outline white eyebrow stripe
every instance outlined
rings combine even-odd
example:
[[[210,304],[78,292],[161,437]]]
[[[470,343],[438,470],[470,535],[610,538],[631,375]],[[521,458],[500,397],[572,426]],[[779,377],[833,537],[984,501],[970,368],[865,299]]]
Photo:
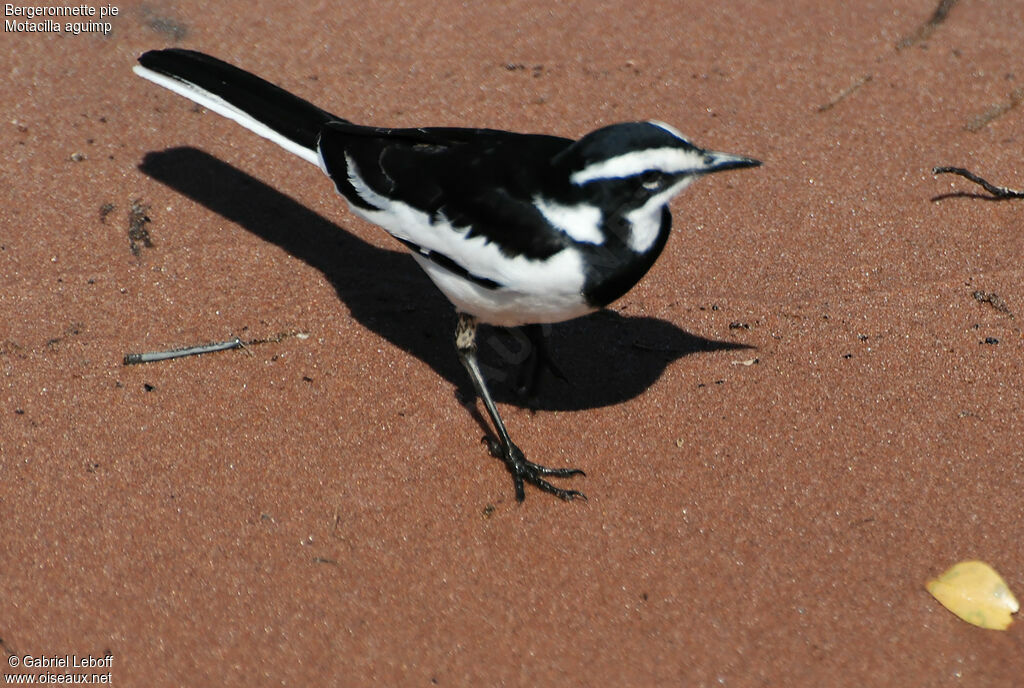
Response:
[[[650,120],[648,123],[661,128],[682,140],[687,141],[687,137],[682,134],[678,129],[664,122],[656,120]]]
[[[592,164],[572,174],[569,180],[576,185],[581,185],[594,180],[624,178],[636,175],[648,170],[656,169],[668,173],[675,173],[687,170],[696,170],[705,167],[703,151],[695,150],[687,150],[674,147],[665,147],[631,152]]]

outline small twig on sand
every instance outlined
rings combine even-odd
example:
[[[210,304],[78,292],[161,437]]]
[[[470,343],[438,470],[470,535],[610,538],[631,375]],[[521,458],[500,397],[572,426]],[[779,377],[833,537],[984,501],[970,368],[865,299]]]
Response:
[[[308,337],[308,333],[294,332],[282,333],[274,337],[255,339],[244,341],[237,337],[226,341],[197,346],[186,347],[146,353],[132,353],[124,355],[124,365],[129,365],[153,362],[238,348],[267,343],[278,342],[290,337],[304,339]]]
[[[951,10],[958,0],[939,0],[938,5],[932,16],[913,33],[901,39],[896,46],[897,50],[902,50],[925,40],[934,32],[936,28],[946,20]]]
[[[245,346],[240,338],[236,337],[227,341],[197,346],[187,347],[161,351],[144,353],[134,353],[126,354],[124,358],[124,365],[139,364],[208,353],[237,348]]]
[[[857,90],[872,80],[873,74],[867,74],[862,76],[828,102],[817,107],[817,112],[824,112],[830,110],[852,94]]]
[[[976,290],[972,292],[972,297],[977,301],[981,303],[986,303],[999,312],[1007,314],[1013,319],[1014,315],[1006,303],[997,293],[980,290]]]
[[[1021,104],[1024,100],[1024,87],[1018,87],[1011,93],[1008,101],[994,105],[984,112],[972,118],[965,126],[966,131],[976,132],[984,128],[991,122],[1000,117]]]
[[[956,174],[965,178],[981,186],[995,198],[1000,199],[1009,199],[1024,198],[1024,191],[1012,189],[1006,187],[994,185],[983,178],[963,168],[947,166],[934,167],[932,173],[935,175],[946,173]]]

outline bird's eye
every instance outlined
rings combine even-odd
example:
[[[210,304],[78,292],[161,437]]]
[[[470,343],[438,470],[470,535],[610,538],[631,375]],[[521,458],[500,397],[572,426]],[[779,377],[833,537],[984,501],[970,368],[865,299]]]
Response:
[[[652,191],[659,189],[662,183],[663,176],[661,172],[654,170],[645,171],[641,176],[641,183],[644,189]]]

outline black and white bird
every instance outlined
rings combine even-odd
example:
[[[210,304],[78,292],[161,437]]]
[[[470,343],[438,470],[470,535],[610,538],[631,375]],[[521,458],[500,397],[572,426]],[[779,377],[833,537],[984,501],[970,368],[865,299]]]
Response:
[[[626,293],[646,274],[664,248],[671,229],[670,200],[693,181],[709,173],[760,165],[752,158],[704,150],[687,141],[676,129],[657,121],[608,125],[575,140],[553,136],[469,128],[386,128],[358,125],[336,116],[252,74],[202,53],[175,48],[143,53],[134,72],[232,120],[323,169],[357,215],[383,228],[411,250],[413,258],[457,309],[456,350],[492,420],[499,439],[486,438],[491,454],[503,460],[513,476],[517,500],[524,500],[524,482],[567,500],[583,496],[580,491],[556,487],[548,479],[584,474],[576,468],[549,468],[528,460],[510,438],[477,363],[475,336],[478,323],[522,328],[540,359],[547,359],[539,326],[575,318],[602,309]],[[535,371],[549,362],[533,361]]]

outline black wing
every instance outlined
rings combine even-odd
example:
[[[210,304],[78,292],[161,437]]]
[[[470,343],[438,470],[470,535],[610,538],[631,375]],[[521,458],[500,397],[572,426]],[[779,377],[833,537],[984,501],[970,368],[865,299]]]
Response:
[[[390,129],[360,126],[345,122],[329,122],[320,133],[319,150],[326,170],[340,191],[353,205],[369,210],[380,209],[358,193],[350,181],[348,163],[351,159],[360,178],[375,192],[391,201],[402,202],[435,218],[444,217],[456,228],[469,228],[469,236],[482,236],[497,243],[505,253],[543,259],[566,247],[569,238],[549,224],[531,202],[541,189],[559,182],[551,165],[552,158],[572,144],[572,140],[552,136],[521,134],[497,130],[456,128]]]

